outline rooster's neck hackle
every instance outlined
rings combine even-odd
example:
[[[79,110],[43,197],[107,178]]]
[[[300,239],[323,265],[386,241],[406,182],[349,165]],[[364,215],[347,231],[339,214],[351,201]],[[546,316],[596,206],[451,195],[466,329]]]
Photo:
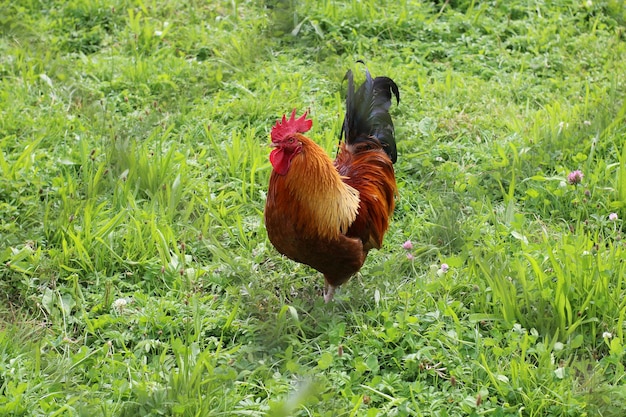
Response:
[[[294,158],[288,174],[285,177],[286,184],[290,192],[303,209],[299,217],[303,220],[302,225],[310,231],[322,237],[331,239],[335,238],[341,233],[345,233],[356,218],[359,207],[359,192],[344,182],[329,157],[324,150],[311,140],[299,134],[302,145],[302,151]]]

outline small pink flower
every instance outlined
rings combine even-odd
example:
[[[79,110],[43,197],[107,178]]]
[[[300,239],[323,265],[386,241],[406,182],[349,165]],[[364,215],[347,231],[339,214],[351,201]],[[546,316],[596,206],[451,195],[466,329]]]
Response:
[[[446,263],[442,263],[440,267],[441,271],[445,273],[448,272],[449,268],[449,265]]]
[[[618,216],[616,212],[615,214],[614,212],[609,214],[609,220],[612,221],[616,221],[618,220]]]
[[[410,253],[407,253],[406,255],[408,260],[412,261],[414,260],[414,256]]]
[[[413,246],[411,240],[408,240],[402,244],[403,249],[407,250],[412,250],[413,248]]]
[[[580,170],[576,170],[572,172],[567,176],[567,180],[570,185],[576,185],[580,183],[581,183],[582,179],[583,179],[584,175]]]

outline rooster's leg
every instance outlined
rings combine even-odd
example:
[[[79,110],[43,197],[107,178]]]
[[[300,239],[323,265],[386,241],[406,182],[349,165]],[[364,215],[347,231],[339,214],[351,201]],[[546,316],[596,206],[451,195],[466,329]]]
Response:
[[[327,303],[332,300],[335,292],[336,287],[332,285],[330,285],[325,279],[324,293],[323,295],[325,303]]]

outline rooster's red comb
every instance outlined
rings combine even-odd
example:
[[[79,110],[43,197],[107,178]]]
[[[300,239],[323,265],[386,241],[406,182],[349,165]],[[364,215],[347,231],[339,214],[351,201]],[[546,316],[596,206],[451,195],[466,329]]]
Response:
[[[307,111],[300,117],[296,119],[295,117],[296,113],[296,108],[291,112],[291,116],[288,120],[284,114],[281,120],[277,121],[275,127],[274,125],[271,131],[271,138],[274,142],[282,140],[295,133],[303,133],[311,129],[312,124],[312,120],[306,118],[308,111]]]

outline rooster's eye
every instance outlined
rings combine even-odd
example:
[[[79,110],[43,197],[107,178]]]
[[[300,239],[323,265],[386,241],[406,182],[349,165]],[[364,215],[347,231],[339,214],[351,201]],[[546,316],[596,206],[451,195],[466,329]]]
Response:
[[[294,138],[289,138],[288,142],[289,144],[293,144],[294,142]]]

